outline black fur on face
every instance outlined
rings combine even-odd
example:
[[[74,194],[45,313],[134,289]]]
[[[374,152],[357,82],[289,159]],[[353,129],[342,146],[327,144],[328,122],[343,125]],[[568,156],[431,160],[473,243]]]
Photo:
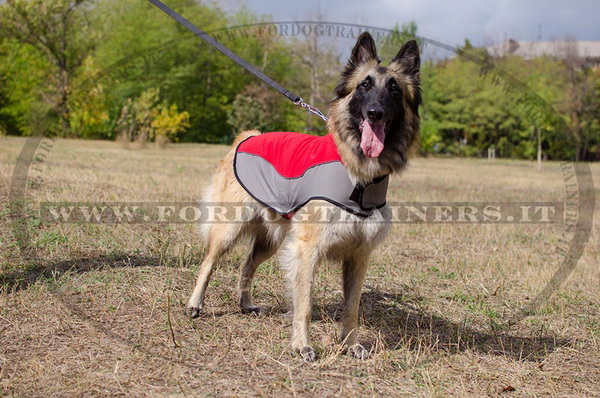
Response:
[[[348,109],[352,117],[353,126],[359,127],[362,123],[367,122],[385,125],[387,130],[393,122],[402,118],[403,109],[402,102],[402,92],[396,79],[388,74],[386,68],[379,67],[360,81],[358,85],[353,92],[349,104]],[[359,130],[355,131],[360,134]]]
[[[418,108],[421,103],[420,79],[419,74],[420,62],[418,46],[415,40],[407,41],[388,66],[381,66],[376,51],[374,42],[369,33],[365,32],[359,37],[335,90],[336,96],[331,105],[333,123],[333,127],[344,141],[349,145],[358,157],[367,160],[360,146],[364,122],[379,128],[383,126],[385,133],[384,149],[376,159],[381,163],[382,169],[389,169],[389,172],[401,170],[406,162],[409,149],[414,145],[418,136],[419,126]]]

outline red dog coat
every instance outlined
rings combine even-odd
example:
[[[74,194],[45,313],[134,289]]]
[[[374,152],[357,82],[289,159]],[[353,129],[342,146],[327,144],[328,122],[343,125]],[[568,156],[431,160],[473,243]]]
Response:
[[[239,144],[236,150],[234,162],[234,173],[241,186],[258,202],[287,218],[311,200],[324,200],[354,214],[364,217],[369,216],[373,210],[385,206],[386,196],[389,179],[388,175],[378,178],[365,186],[358,186],[352,183],[345,167],[342,162],[331,134],[319,137],[305,134],[286,132],[272,132],[250,137]]]

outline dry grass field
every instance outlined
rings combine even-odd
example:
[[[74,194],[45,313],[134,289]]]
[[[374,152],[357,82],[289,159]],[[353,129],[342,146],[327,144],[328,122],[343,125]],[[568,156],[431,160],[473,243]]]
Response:
[[[240,246],[215,272],[208,291],[205,316],[191,322],[183,313],[204,251],[193,224],[59,224],[40,219],[35,210],[41,202],[178,202],[195,201],[226,147],[203,145],[173,145],[163,149],[126,149],[112,142],[59,140],[28,182],[27,198],[33,203],[27,220],[11,220],[7,201],[12,171],[25,140],[0,136],[0,396],[33,397],[112,396],[144,397],[241,396],[281,397],[374,396],[441,397],[522,396],[579,397],[600,396],[600,238],[597,221],[584,254],[566,282],[534,312],[510,325],[506,323],[536,296],[558,268],[564,256],[557,248],[564,236],[562,225],[476,224],[397,224],[372,259],[361,304],[360,342],[372,351],[370,360],[360,361],[345,356],[336,339],[341,308],[341,274],[336,264],[323,264],[317,275],[311,335],[319,360],[307,364],[290,354],[288,307],[283,276],[274,259],[261,265],[254,285],[255,301],[264,310],[260,318],[239,313],[236,295],[237,268],[246,250]],[[545,163],[540,172],[532,162],[497,160],[416,158],[407,172],[391,181],[389,201],[507,201],[565,201],[565,186],[559,163]],[[31,250],[23,257],[18,242],[19,229],[27,233]],[[596,187],[600,187],[600,164],[592,166]]]

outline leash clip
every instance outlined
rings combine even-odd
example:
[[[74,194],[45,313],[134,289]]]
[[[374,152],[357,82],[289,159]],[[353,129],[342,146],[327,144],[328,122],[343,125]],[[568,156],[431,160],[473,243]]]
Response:
[[[303,99],[301,98],[293,102],[294,105],[298,105],[308,110],[309,113],[312,113],[321,118],[322,120],[327,121],[328,117],[323,114],[319,109],[309,104],[305,103]]]

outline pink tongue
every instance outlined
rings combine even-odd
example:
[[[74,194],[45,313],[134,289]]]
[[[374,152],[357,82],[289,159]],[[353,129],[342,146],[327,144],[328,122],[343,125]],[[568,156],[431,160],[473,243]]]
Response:
[[[385,137],[384,124],[372,124],[365,120],[363,131],[362,129],[361,148],[365,156],[371,158],[375,158],[380,155],[384,148],[384,141]]]

